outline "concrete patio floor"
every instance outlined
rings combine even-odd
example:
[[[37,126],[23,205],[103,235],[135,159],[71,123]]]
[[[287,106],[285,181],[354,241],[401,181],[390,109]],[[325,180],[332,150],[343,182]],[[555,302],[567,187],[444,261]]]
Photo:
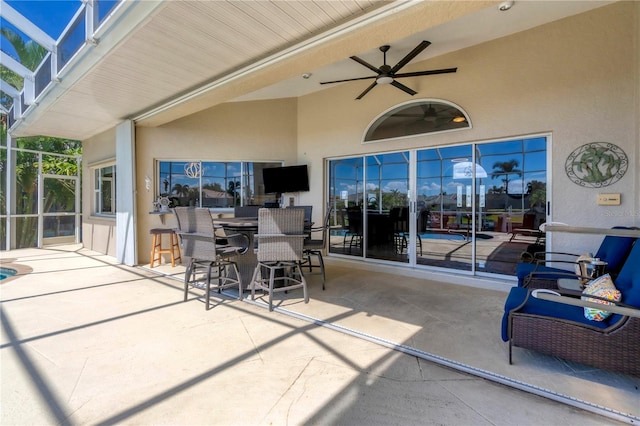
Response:
[[[49,424],[211,424],[238,425],[331,424],[356,425],[417,424],[478,425],[617,424],[615,420],[451,369],[383,345],[310,322],[223,295],[212,296],[212,310],[205,311],[201,291],[192,291],[188,302],[182,302],[182,282],[147,269],[113,264],[115,259],[75,246],[61,246],[38,250],[30,249],[2,252],[2,266],[17,267],[19,274],[0,283],[2,334],[0,345],[0,423],[4,425]],[[336,299],[336,289],[346,282],[370,283],[375,287],[395,276],[355,271],[343,266],[330,266],[326,292],[322,292],[317,275],[309,278],[311,302],[303,306],[293,294],[282,306],[300,314],[331,318],[333,322],[357,329],[379,324],[382,330],[397,329],[396,340],[419,339],[416,324],[393,315],[387,317],[360,309],[358,315],[345,314],[346,304]],[[346,299],[357,302],[354,291]]]

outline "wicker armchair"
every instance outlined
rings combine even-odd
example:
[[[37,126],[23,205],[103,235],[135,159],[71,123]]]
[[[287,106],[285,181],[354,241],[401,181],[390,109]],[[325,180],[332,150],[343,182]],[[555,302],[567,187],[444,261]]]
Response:
[[[307,284],[299,263],[303,260],[304,222],[304,209],[267,209],[263,208],[258,211],[258,234],[254,235],[258,244],[257,253],[258,264],[255,269],[251,284],[251,296],[254,301],[256,290],[268,291],[269,311],[273,310],[273,293],[302,288],[305,303],[308,303]]]
[[[534,289],[539,288],[548,288],[553,289],[557,288],[557,279],[572,278],[578,279],[573,272],[578,254],[554,252],[541,252],[534,254],[532,262],[520,262],[516,268],[516,275],[518,279],[518,286]],[[610,236],[605,236],[594,257],[599,258],[608,263],[607,270],[614,278],[619,272],[626,260],[636,239],[632,237]],[[571,270],[548,266],[550,264],[567,265]],[[612,229],[636,229],[638,228],[615,227]]]
[[[512,363],[512,347],[520,347],[569,360],[620,373],[640,377],[640,306],[640,244],[636,243],[615,280],[615,286],[622,294],[622,301],[611,307],[575,298],[545,293],[544,290],[532,290],[521,287],[513,287],[506,302],[502,325],[502,339],[509,342],[509,362]],[[584,317],[584,306],[607,310],[614,313],[603,322],[592,321]]]
[[[220,292],[223,288],[238,287],[238,298],[242,300],[242,286],[240,282],[240,275],[236,263],[230,258],[247,251],[248,241],[245,236],[246,245],[242,246],[220,245],[217,240],[211,215],[209,209],[205,208],[181,207],[175,207],[175,212],[178,224],[178,233],[182,242],[183,252],[189,259],[185,273],[184,286],[184,301],[187,301],[189,287],[206,288],[206,311],[210,306],[210,294],[212,287]],[[237,238],[243,238],[240,233]]]

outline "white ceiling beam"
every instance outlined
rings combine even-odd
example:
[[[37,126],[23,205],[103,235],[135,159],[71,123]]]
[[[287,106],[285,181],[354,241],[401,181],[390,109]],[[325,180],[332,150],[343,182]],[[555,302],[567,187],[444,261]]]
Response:
[[[5,2],[4,0],[0,0],[0,16],[12,24],[31,39],[52,53],[55,49],[55,40]]]
[[[30,78],[33,76],[33,72],[24,66],[19,62],[9,55],[1,51],[0,52],[0,63],[22,77],[23,78]]]
[[[17,97],[20,94],[19,90],[4,80],[0,79],[0,90],[13,98]]]

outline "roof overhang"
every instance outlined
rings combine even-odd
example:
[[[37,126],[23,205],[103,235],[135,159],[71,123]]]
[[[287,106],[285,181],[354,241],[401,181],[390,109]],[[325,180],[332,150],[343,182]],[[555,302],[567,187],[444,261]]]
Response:
[[[56,80],[36,101],[11,131],[13,136],[44,135],[83,140],[112,128],[124,120],[131,119],[139,126],[158,126],[225,102],[241,99],[247,100],[271,87],[283,88],[274,97],[300,96],[302,92],[286,91],[286,84],[305,73],[326,70],[336,73],[349,56],[375,51],[379,45],[392,44],[400,54],[409,50],[402,43],[413,46],[417,37],[441,37],[427,52],[431,57],[604,5],[610,1],[521,1],[509,12],[513,18],[496,25],[499,1],[408,1],[348,0],[331,2],[304,0],[287,2],[189,1],[123,1],[94,36],[62,71]],[[322,89],[318,83],[306,92]],[[428,58],[421,55],[416,61]]]

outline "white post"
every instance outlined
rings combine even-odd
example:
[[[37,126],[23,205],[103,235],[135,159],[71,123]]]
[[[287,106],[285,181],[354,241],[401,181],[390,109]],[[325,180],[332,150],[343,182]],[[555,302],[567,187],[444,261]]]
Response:
[[[132,266],[137,264],[136,205],[135,170],[135,126],[131,119],[123,122],[116,127],[116,235],[116,258],[118,262]]]

